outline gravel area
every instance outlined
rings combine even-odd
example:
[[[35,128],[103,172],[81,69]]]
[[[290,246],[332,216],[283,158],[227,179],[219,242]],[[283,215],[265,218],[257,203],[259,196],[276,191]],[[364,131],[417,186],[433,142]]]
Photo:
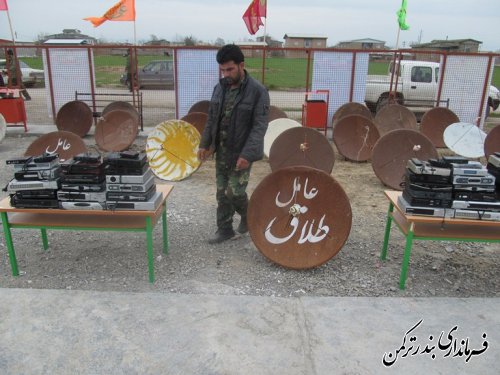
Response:
[[[161,254],[161,225],[157,225],[154,232],[156,282],[151,285],[148,280],[144,233],[76,231],[48,231],[49,249],[43,252],[40,232],[26,229],[12,230],[20,272],[20,277],[12,277],[3,234],[0,228],[0,286],[11,288],[74,289],[86,290],[143,292],[148,291],[199,294],[290,296],[331,296],[500,297],[500,244],[419,241],[414,244],[405,291],[397,289],[405,239],[394,226],[392,230],[387,262],[380,262],[379,255],[383,237],[388,203],[383,194],[385,188],[374,174],[370,163],[355,163],[344,160],[337,154],[332,175],[343,186],[350,200],[353,214],[353,223],[349,238],[340,252],[327,263],[315,269],[303,271],[288,270],[267,260],[255,247],[249,235],[245,235],[216,246],[206,244],[206,238],[215,232],[215,197],[214,162],[208,162],[187,180],[174,183],[174,190],[168,202],[168,220],[170,251],[168,255]],[[0,144],[0,182],[4,187],[13,175],[12,167],[4,165],[7,158],[21,155],[36,138],[27,134],[7,136]],[[250,194],[270,170],[269,163],[265,160],[254,164],[249,189]],[[138,137],[132,148],[143,149],[145,137]],[[87,136],[84,141],[90,146],[94,145],[94,137]]]

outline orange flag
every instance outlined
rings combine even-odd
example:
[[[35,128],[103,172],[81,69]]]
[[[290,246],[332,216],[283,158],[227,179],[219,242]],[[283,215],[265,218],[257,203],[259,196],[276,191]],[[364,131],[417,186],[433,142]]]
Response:
[[[249,6],[245,12],[242,17],[245,23],[250,34],[255,35],[260,28],[263,24],[261,17],[266,17],[267,0],[252,0],[252,2]]]
[[[135,21],[135,0],[121,0],[112,7],[101,17],[88,17],[83,19],[90,21],[96,28],[106,21]]]

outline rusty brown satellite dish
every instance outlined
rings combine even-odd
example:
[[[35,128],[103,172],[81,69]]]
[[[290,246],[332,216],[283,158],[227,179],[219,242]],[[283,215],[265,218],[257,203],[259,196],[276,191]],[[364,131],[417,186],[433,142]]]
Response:
[[[283,118],[288,118],[287,114],[276,106],[271,105],[270,108],[268,117],[268,121],[270,122],[276,119]]]
[[[83,138],[89,131],[92,125],[93,115],[89,106],[84,101],[70,101],[63,105],[59,110],[56,117],[56,125],[59,131],[69,131]]]
[[[457,115],[449,109],[444,107],[434,107],[423,114],[420,124],[420,131],[431,140],[436,147],[442,148],[446,147],[443,137],[443,133],[448,126],[454,123],[458,123],[460,121]]]
[[[415,115],[407,108],[399,104],[390,104],[383,107],[376,115],[374,121],[375,125],[379,131],[380,136],[382,136],[393,130],[400,129],[404,129],[417,130],[417,121]]]
[[[105,114],[100,118],[96,126],[95,133],[95,141],[99,148],[105,151],[112,151],[114,152],[126,150],[133,142],[137,136],[138,128],[138,117],[129,111],[125,110],[116,109]]]
[[[349,235],[352,223],[352,212],[348,198],[341,186],[332,176],[320,170],[299,166],[280,169],[265,177],[257,187],[253,193],[248,206],[248,224],[251,237],[258,250],[270,260],[282,266],[293,269],[308,269],[322,265],[336,255],[342,248]]]
[[[202,134],[206,124],[208,116],[206,113],[200,112],[193,112],[189,113],[185,116],[180,119],[192,125],[197,129],[201,136],[201,134]]]
[[[188,112],[188,113],[195,112],[200,112],[208,114],[210,101],[206,100],[202,100],[195,103],[191,106]]]
[[[335,159],[334,151],[331,145],[323,134],[312,128],[299,127],[295,127],[284,131],[274,141],[271,146],[269,158],[269,163],[272,171],[287,167],[296,166],[305,166],[318,169],[330,174],[332,171]]]
[[[373,147],[379,138],[379,134],[378,130],[371,119],[363,115],[354,114],[340,118],[336,123],[333,130],[333,140],[339,153],[349,160],[358,161],[365,161],[371,158]]]
[[[104,107],[101,113],[101,116],[109,112],[117,109],[130,111],[138,114],[136,115],[139,116],[138,112],[134,106],[130,103],[122,101],[115,101],[110,103],[105,107]]]
[[[72,132],[64,131],[56,131],[41,136],[32,142],[25,152],[24,156],[37,156],[45,154],[58,154],[60,161],[64,161],[70,159],[74,156],[81,153],[87,152],[87,148],[80,136]]]
[[[352,115],[358,115],[363,116],[373,121],[373,116],[369,109],[364,105],[360,103],[354,102],[348,102],[339,107],[332,117],[332,126],[335,127],[337,121],[347,116]]]
[[[485,156],[488,160],[488,157],[496,152],[500,152],[500,125],[497,125],[488,133],[485,139],[484,144],[484,150]]]
[[[374,146],[372,156],[372,167],[376,175],[385,185],[397,190],[402,190],[401,184],[405,174],[407,161],[412,158],[417,158],[421,160],[427,160],[433,158],[438,158],[438,153],[435,147],[427,137],[415,130],[403,129],[391,131],[380,138]]]

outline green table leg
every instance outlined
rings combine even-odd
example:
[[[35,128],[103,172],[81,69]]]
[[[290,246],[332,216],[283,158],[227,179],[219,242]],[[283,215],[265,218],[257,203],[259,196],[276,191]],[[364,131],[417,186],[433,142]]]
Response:
[[[167,220],[166,201],[165,202],[163,207],[162,218],[163,238],[163,252],[164,254],[168,254],[169,246],[168,239]]]
[[[10,262],[13,276],[18,276],[19,274],[17,262],[11,234],[10,229],[9,221],[8,220],[8,216],[6,212],[2,212],[1,217],[6,244],[7,246],[9,257]]]
[[[381,260],[385,260],[386,258],[389,239],[391,228],[392,220],[392,213],[394,209],[394,203],[390,202],[387,216],[385,232],[383,245],[380,256]]]
[[[48,249],[48,241],[47,232],[45,227],[41,228],[41,234],[44,251]]]
[[[405,249],[402,266],[400,278],[400,289],[405,289],[405,285],[410,258],[414,233],[414,226],[413,222],[410,226],[408,233],[406,236],[406,244]]]
[[[152,224],[150,216],[146,217],[146,226],[147,248],[148,261],[149,277],[149,281],[154,284],[154,269],[153,248],[153,235],[152,233],[153,229]]]

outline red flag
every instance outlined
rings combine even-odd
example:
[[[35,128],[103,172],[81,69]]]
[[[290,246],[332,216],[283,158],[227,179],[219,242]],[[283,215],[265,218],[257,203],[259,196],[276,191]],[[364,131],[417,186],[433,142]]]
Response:
[[[121,0],[112,7],[101,17],[88,17],[83,19],[90,21],[96,28],[106,21],[135,21],[135,0]]]
[[[0,0],[0,11],[8,11],[7,0]]]
[[[252,2],[249,6],[245,12],[242,17],[245,23],[250,34],[255,35],[259,29],[263,24],[261,17],[266,17],[267,0],[252,0]]]

